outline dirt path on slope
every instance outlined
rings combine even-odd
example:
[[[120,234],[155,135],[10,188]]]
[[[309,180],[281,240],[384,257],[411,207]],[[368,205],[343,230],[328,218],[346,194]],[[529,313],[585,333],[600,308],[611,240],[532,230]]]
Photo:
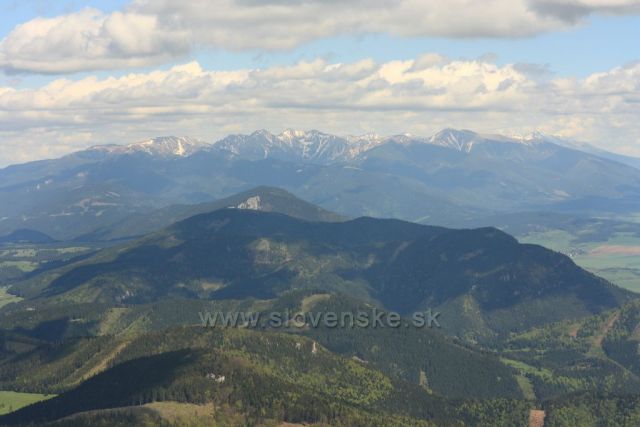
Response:
[[[531,410],[529,416],[529,420],[528,427],[544,427],[545,414],[545,410]]]
[[[616,312],[609,318],[603,327],[600,332],[595,338],[593,342],[593,347],[598,348],[596,349],[601,349],[603,340],[616,323],[620,316],[620,312]]]

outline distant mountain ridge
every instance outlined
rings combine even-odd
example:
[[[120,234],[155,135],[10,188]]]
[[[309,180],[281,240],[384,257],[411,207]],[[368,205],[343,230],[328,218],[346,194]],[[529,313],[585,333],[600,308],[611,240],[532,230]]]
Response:
[[[123,145],[116,144],[96,145],[63,157],[93,159],[108,156],[140,153],[154,156],[173,157],[187,157],[199,151],[223,152],[231,156],[252,159],[276,158],[315,161],[322,163],[351,160],[381,145],[391,143],[407,145],[412,144],[428,144],[468,153],[472,151],[474,146],[489,142],[498,142],[527,145],[547,142],[614,160],[626,160],[630,164],[639,165],[640,159],[614,153],[586,144],[573,142],[569,140],[537,132],[522,136],[518,135],[512,136],[496,134],[485,134],[463,129],[446,128],[430,136],[422,136],[406,133],[388,136],[380,136],[376,134],[352,135],[341,136],[327,133],[317,130],[302,130],[288,129],[278,134],[263,129],[247,134],[233,134],[212,142],[184,136],[162,136]],[[21,165],[12,165],[7,168],[13,168]],[[52,160],[42,160],[36,162],[48,162]]]
[[[581,143],[539,132],[523,135],[508,135],[480,133],[465,129],[446,128],[428,137],[405,133],[388,136],[380,136],[376,134],[352,135],[343,136],[326,133],[316,130],[302,130],[288,129],[276,135],[263,128],[250,134],[233,134],[213,142],[206,142],[195,138],[170,136],[160,137],[124,145],[99,145],[90,147],[87,151],[115,154],[128,154],[140,152],[152,155],[177,156],[188,156],[200,150],[225,151],[234,156],[262,158],[277,157],[326,162],[351,160],[370,150],[387,143],[408,144],[430,144],[468,153],[476,146],[488,142],[500,142],[513,144],[530,145],[542,143],[550,143],[596,155],[634,165],[640,165],[640,159],[609,152],[589,144]]]
[[[320,132],[287,130],[278,135],[263,130],[247,135],[233,135],[211,144],[190,138],[163,137],[124,146],[98,146],[57,159],[16,165],[0,170],[0,235],[26,228],[39,230],[61,241],[91,234],[136,215],[147,215],[170,206],[208,203],[262,185],[284,189],[328,210],[344,216],[390,217],[439,225],[458,226],[478,217],[523,211],[577,212],[588,215],[631,214],[640,211],[640,170],[604,157],[561,145],[546,137],[522,138],[478,134],[467,130],[446,129],[428,138],[405,134],[388,137],[373,135],[341,137]],[[584,178],[597,175],[597,180]]]
[[[194,138],[184,137],[167,136],[165,137],[158,137],[147,140],[125,145],[99,145],[91,147],[86,151],[99,152],[115,155],[124,154],[130,154],[138,152],[152,155],[167,156],[179,156],[181,157],[188,156],[210,145],[203,141]]]
[[[322,163],[352,160],[365,153],[379,146],[390,143],[406,145],[413,144],[428,144],[468,153],[472,151],[474,146],[488,141],[528,145],[537,142],[553,142],[554,138],[539,134],[535,139],[511,137],[489,134],[482,134],[467,130],[459,130],[446,128],[429,137],[418,136],[407,133],[383,137],[373,134],[354,136],[340,136],[328,134],[317,130],[304,131],[288,129],[277,135],[263,129],[247,135],[239,134],[229,136],[202,148],[206,150],[224,151],[243,158],[260,159],[272,157],[289,160],[295,159],[299,160],[316,161]]]
[[[13,232],[9,234],[4,236],[0,236],[0,244],[13,243],[33,243],[40,244],[53,243],[56,241],[49,236],[36,230],[25,229],[21,229]]]
[[[390,143],[403,144],[429,144],[468,153],[472,151],[474,146],[489,142],[499,142],[520,145],[529,145],[541,143],[548,143],[557,145],[629,164],[640,165],[640,158],[613,153],[589,144],[581,143],[537,132],[525,135],[514,135],[486,134],[464,129],[446,128],[428,137],[406,133],[388,136],[372,134],[339,136],[315,130],[304,130],[287,129],[279,134],[275,134],[264,129],[258,130],[250,134],[233,134],[213,142],[209,142],[185,136],[162,136],[123,145],[113,144],[93,146],[81,151],[67,155],[62,158],[89,158],[101,155],[117,155],[141,153],[152,155],[171,157],[187,157],[199,151],[225,152],[231,156],[260,159],[271,157],[324,162],[344,161],[351,160],[379,146]],[[46,163],[52,160],[40,160],[32,163]],[[16,168],[21,165],[12,165],[4,169]]]

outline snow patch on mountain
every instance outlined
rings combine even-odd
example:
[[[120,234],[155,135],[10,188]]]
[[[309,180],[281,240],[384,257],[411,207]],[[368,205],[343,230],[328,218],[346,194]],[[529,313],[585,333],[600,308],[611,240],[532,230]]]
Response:
[[[478,133],[468,130],[444,129],[426,140],[425,142],[463,152],[469,153],[478,145],[489,143],[495,143],[514,144],[531,146],[543,143],[551,143],[563,146],[568,146],[568,142],[559,138],[539,133],[506,135],[496,134],[488,134]]]
[[[430,138],[429,137],[428,143],[452,149],[463,152],[470,152],[472,149],[474,144],[482,140],[482,137],[478,134],[474,132],[466,130],[445,129],[437,133]]]
[[[164,157],[183,157],[188,156],[210,145],[196,138],[168,136],[169,137],[159,137],[126,145],[102,145],[92,147],[88,150],[117,155],[123,154],[142,153]]]
[[[340,162],[349,162],[377,147],[387,144],[396,144],[408,146],[415,144],[430,144],[464,153],[471,153],[476,147],[491,145],[498,143],[532,146],[540,144],[553,144],[597,155],[602,155],[608,153],[587,144],[582,144],[559,137],[538,132],[506,135],[477,133],[472,131],[447,128],[427,138],[407,133],[384,137],[374,134],[339,136],[313,130],[306,131],[293,129],[288,129],[279,134],[274,134],[264,129],[248,134],[240,134],[230,135],[211,144],[193,138],[183,137],[160,137],[126,145],[105,145],[92,147],[89,151],[109,155],[140,153],[168,158],[177,157],[187,157],[202,150],[233,158],[240,158],[248,160],[261,160],[270,158],[287,161],[329,164]]]
[[[515,140],[521,143],[530,145],[534,144],[545,143],[550,143],[571,148],[574,148],[582,146],[587,146],[587,144],[583,144],[577,143],[561,137],[554,135],[546,134],[542,132],[538,131],[533,131],[533,132],[521,134],[512,134],[508,136]]]
[[[407,133],[384,137],[374,134],[339,136],[328,134],[315,130],[305,131],[288,129],[278,135],[262,130],[246,135],[241,134],[231,135],[213,144],[210,149],[225,153],[231,156],[254,160],[273,158],[292,161],[306,161],[324,164],[352,160],[381,145],[392,143],[403,145],[422,144],[431,144],[469,154],[478,144],[493,143],[506,143],[530,145],[540,142],[540,137],[523,138],[491,134],[482,134],[467,130],[445,129],[428,138]]]
[[[383,140],[379,138],[357,137],[341,137],[314,130],[306,131],[287,129],[278,135],[272,134],[265,130],[257,131],[249,135],[231,135],[213,144],[212,149],[227,152],[233,156],[247,158],[255,160],[259,159],[274,158],[286,160],[302,160],[320,163],[326,163],[353,159],[361,153],[381,144]]]

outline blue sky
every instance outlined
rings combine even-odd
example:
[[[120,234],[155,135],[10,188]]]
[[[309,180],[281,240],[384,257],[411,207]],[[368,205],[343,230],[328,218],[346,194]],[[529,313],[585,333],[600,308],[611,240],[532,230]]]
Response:
[[[640,17],[628,17],[595,17],[577,28],[559,32],[544,34],[528,38],[506,39],[485,38],[471,39],[453,39],[429,37],[413,38],[399,38],[383,34],[354,37],[346,36],[329,38],[306,44],[290,52],[270,53],[253,52],[242,54],[231,54],[219,51],[210,51],[197,55],[198,60],[207,66],[228,69],[289,63],[324,55],[335,60],[347,62],[369,57],[382,61],[413,58],[424,52],[436,52],[455,58],[472,59],[493,54],[497,63],[530,63],[548,65],[550,71],[563,75],[582,77],[592,73],[605,70],[640,59]]]
[[[13,149],[0,153],[0,164],[62,154],[91,144],[131,142],[160,134],[184,134],[211,140],[230,132],[248,132],[257,128],[317,128],[338,133],[431,133],[448,126],[522,135],[535,131],[583,141],[614,151],[640,156],[640,20],[640,0],[487,0],[482,2],[419,0],[361,0],[285,2],[278,0],[102,0],[84,1],[0,0],[0,139]]]
[[[513,63],[529,63],[549,66],[549,71],[562,75],[583,77],[595,72],[607,70],[616,66],[640,60],[640,16],[594,16],[574,28],[522,38],[477,38],[455,39],[440,37],[395,37],[387,34],[347,35],[316,40],[286,51],[266,51],[230,52],[220,48],[210,49],[194,52],[180,59],[194,58],[206,67],[226,70],[283,64],[292,64],[302,59],[325,57],[336,61],[347,62],[364,58],[372,58],[379,61],[413,58],[425,52],[436,52],[455,58],[472,59],[492,54],[498,64]],[[123,9],[129,2],[125,0],[62,1],[54,2],[42,0],[5,0],[7,4],[0,16],[0,37],[4,37],[17,25],[37,17],[52,17],[91,7],[107,12]],[[24,84],[36,85],[48,79],[41,76],[28,78],[21,76]],[[170,64],[179,63],[173,60]],[[121,74],[130,70],[123,70]]]

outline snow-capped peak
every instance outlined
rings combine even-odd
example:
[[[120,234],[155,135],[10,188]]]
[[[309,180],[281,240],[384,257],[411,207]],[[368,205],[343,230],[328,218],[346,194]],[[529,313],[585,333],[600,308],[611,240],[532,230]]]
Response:
[[[537,132],[525,135],[512,135],[508,136],[481,134],[468,130],[459,130],[448,128],[442,130],[430,137],[422,137],[407,133],[386,137],[373,133],[356,136],[352,135],[343,137],[312,130],[287,129],[276,135],[264,129],[255,131],[249,135],[241,134],[230,135],[212,144],[192,138],[171,136],[154,138],[125,145],[104,145],[91,147],[88,151],[110,154],[146,153],[150,155],[169,157],[185,157],[203,149],[217,151],[233,157],[241,156],[250,159],[264,159],[272,157],[284,160],[309,161],[321,163],[352,160],[364,153],[383,144],[392,143],[404,145],[419,144],[431,144],[470,154],[475,145],[491,142],[511,143],[530,145],[545,142],[566,146],[571,144],[565,140]]]
[[[125,145],[104,145],[91,147],[90,150],[104,152],[111,154],[124,154],[140,152],[167,157],[173,157],[171,156],[182,157],[187,156],[209,145],[210,144],[194,138],[169,136],[165,137],[158,137]]]
[[[360,153],[380,143],[379,137],[374,140],[367,138],[341,137],[314,130],[305,131],[292,129],[287,129],[278,135],[274,135],[266,131],[258,131],[248,135],[233,135],[214,143],[214,149],[226,151],[234,156],[243,156],[256,159],[272,157],[289,160],[296,160],[315,161],[321,163],[352,159]]]
[[[512,135],[515,137],[521,140],[526,141],[535,141],[544,140],[549,138],[549,135],[546,134],[542,132],[536,130],[527,134],[516,135]]]
[[[426,140],[427,143],[433,144],[457,150],[458,151],[470,153],[476,145],[486,143],[498,143],[532,145],[545,142],[551,142],[560,145],[558,138],[545,135],[541,133],[535,133],[524,135],[511,135],[507,136],[499,134],[484,134],[478,133],[468,130],[459,130],[447,128],[441,131]]]
[[[477,133],[467,130],[459,130],[448,128],[437,133],[428,139],[428,142],[432,144],[454,149],[463,152],[470,152],[474,144],[485,139]]]
[[[430,139],[414,135],[410,133],[404,133],[385,138],[384,141],[387,142],[391,142],[404,145],[415,143],[429,143]]]
[[[279,138],[287,140],[291,140],[299,138],[303,138],[306,136],[306,132],[301,130],[289,129],[284,130],[279,136]]]
[[[532,132],[524,134],[520,134],[512,135],[513,138],[521,142],[531,144],[535,143],[550,142],[559,145],[566,145],[570,143],[567,140],[558,136],[554,135],[547,134],[536,130]]]

